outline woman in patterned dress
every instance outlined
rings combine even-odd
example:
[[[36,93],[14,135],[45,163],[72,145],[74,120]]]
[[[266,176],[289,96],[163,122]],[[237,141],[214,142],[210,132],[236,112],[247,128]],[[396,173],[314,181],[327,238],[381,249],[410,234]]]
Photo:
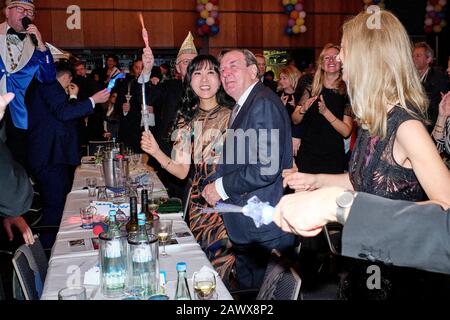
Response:
[[[231,243],[220,215],[216,213],[210,214],[201,213],[201,209],[208,206],[206,202],[201,196],[200,188],[204,179],[213,173],[220,157],[221,149],[234,101],[225,93],[220,80],[218,61],[211,55],[199,55],[189,64],[184,83],[184,94],[182,104],[172,136],[175,141],[171,159],[163,153],[151,133],[143,133],[141,144],[143,150],[151,155],[160,163],[162,168],[180,179],[185,179],[190,173],[192,184],[189,205],[189,222],[190,228],[198,242],[227,286],[232,286],[234,277],[232,272],[235,260],[234,256],[231,251]]]

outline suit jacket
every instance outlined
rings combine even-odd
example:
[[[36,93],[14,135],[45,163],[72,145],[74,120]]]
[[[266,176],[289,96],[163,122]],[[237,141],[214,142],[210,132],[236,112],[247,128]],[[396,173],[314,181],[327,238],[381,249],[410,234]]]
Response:
[[[342,247],[342,254],[346,256],[371,260],[375,260],[400,266],[416,268],[434,272],[450,274],[450,210],[444,211],[439,205],[417,205],[409,201],[392,200],[363,193],[358,193],[343,230]]]
[[[247,200],[256,195],[261,201],[268,202],[275,206],[283,195],[282,170],[292,167],[292,147],[290,119],[279,97],[259,81],[253,89],[238,114],[228,131],[222,154],[222,163],[218,166],[215,177],[222,177],[224,189],[230,198],[225,202],[241,206],[247,204]],[[223,219],[232,242],[239,244],[246,244],[269,241],[287,235],[273,223],[257,228],[252,219],[240,214],[224,214]],[[233,136],[233,130],[240,129],[252,135],[254,133],[257,140],[245,139],[245,143],[239,143],[238,139]],[[271,133],[278,133],[278,136],[272,136]]]
[[[33,190],[27,174],[24,168],[14,161],[4,141],[4,121],[0,121],[0,126],[0,151],[0,191],[0,215],[11,216],[18,216],[28,211],[31,206],[33,198]]]
[[[48,83],[55,81],[56,73],[52,56],[50,50],[43,52],[36,50],[29,36],[25,37],[23,53],[17,68],[11,71],[11,66],[5,61],[9,61],[6,45],[6,37],[7,23],[5,22],[0,25],[0,94],[12,91],[15,95],[15,99],[9,105],[13,122],[16,128],[27,129],[27,109],[24,102],[26,89],[35,76],[39,82]]]
[[[439,104],[441,100],[441,92],[445,94],[448,90],[447,79],[446,75],[437,69],[431,67],[425,80],[423,83],[423,85],[429,100],[428,117],[431,123],[428,127],[429,132],[431,133],[433,129],[437,119],[439,111]]]
[[[76,120],[81,117],[91,114],[93,109],[90,99],[79,101],[74,99],[69,101],[68,97],[63,87],[56,81],[51,84],[39,84],[30,95],[31,104],[29,108],[29,127],[27,140],[28,160],[30,169],[35,170],[44,166],[61,165],[59,164],[72,165],[79,165],[77,129]]]

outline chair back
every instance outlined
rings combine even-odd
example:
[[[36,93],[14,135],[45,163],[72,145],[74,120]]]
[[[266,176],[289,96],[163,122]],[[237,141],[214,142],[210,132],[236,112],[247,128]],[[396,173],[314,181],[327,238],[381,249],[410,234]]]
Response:
[[[43,248],[37,236],[35,236],[35,243],[32,245],[23,244],[17,249],[12,259],[14,270],[22,292],[14,292],[13,294],[15,299],[19,299],[23,296],[27,300],[39,300],[42,292],[48,266],[48,261]]]
[[[255,300],[297,300],[300,292],[301,283],[301,279],[295,270],[291,266],[292,264],[286,259],[282,258],[279,252],[274,249],[266,271],[263,283]]]

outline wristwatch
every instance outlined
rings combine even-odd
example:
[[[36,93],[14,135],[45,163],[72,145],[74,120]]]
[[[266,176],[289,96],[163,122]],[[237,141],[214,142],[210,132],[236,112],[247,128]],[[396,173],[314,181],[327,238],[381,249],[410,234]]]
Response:
[[[336,215],[337,220],[340,224],[344,225],[347,219],[348,214],[355,198],[357,194],[357,192],[349,190],[346,190],[340,194],[336,199],[337,208]]]

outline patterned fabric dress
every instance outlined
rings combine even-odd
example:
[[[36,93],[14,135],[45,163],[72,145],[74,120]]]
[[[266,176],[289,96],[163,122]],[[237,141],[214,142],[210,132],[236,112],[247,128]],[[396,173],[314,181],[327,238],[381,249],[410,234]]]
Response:
[[[205,179],[215,172],[215,168],[220,158],[220,153],[231,112],[228,108],[219,106],[207,112],[199,108],[199,112],[191,123],[183,128],[184,132],[184,140],[182,144],[180,139],[177,139],[173,149],[178,153],[182,153],[182,145],[186,149],[188,142],[190,145],[190,155],[193,164],[190,169],[193,170],[192,179],[192,186],[189,204],[189,225],[197,241],[228,288],[233,287],[235,277],[232,271],[235,263],[235,258],[231,251],[231,244],[225,227],[221,217],[218,213],[206,214],[199,212],[205,207],[209,206],[201,195],[200,187]],[[190,135],[185,135],[187,130]],[[189,136],[189,141],[185,138]],[[184,152],[186,158],[186,150]]]
[[[395,160],[393,154],[393,148],[398,128],[404,122],[415,118],[400,107],[395,106],[388,114],[387,135],[385,139],[370,136],[368,131],[360,128],[349,166],[350,181],[356,191],[364,192],[392,199],[415,201],[423,200],[424,192],[413,170],[399,165]],[[409,290],[411,293],[405,292],[412,283],[417,284],[418,275],[416,271],[363,260],[347,259],[349,273],[341,283],[338,294],[340,299],[351,300],[355,299],[374,300],[385,300],[407,295],[418,290]],[[367,285],[367,280],[369,276],[366,269],[371,265],[377,265],[381,271],[381,290],[368,290]]]

